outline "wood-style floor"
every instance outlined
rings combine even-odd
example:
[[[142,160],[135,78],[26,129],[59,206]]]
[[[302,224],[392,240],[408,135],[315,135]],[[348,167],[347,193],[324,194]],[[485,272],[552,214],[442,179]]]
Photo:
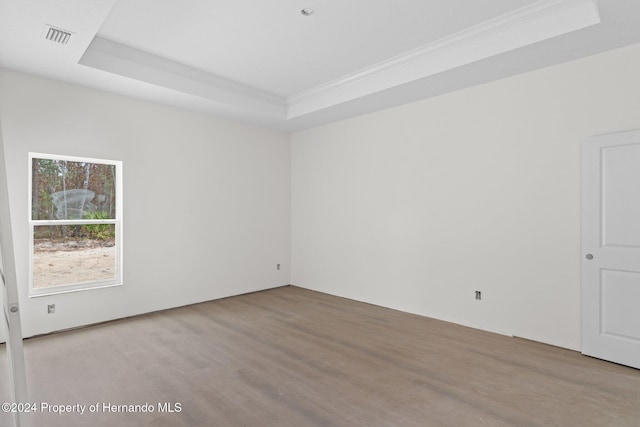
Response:
[[[575,352],[515,338],[511,338],[292,287],[287,287],[150,314],[24,341],[31,401],[55,404],[153,404],[155,413],[99,413],[61,415],[36,413],[33,426],[65,426],[403,426],[640,426],[640,371],[583,356]],[[180,413],[158,413],[157,403],[181,403]],[[8,425],[8,417],[0,414],[0,424]]]

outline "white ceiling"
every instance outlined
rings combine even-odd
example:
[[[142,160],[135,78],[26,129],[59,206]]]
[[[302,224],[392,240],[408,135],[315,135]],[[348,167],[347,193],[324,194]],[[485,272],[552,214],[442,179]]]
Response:
[[[489,1],[449,0],[350,0],[346,1],[300,0],[259,1],[253,0],[197,0],[181,1],[131,0],[117,3],[99,30],[98,36],[284,97],[335,79],[446,36],[531,3],[534,0],[497,0]],[[299,11],[308,5],[317,12],[306,18]]]
[[[273,0],[269,2],[254,0],[0,0],[0,67],[12,69],[283,130],[297,130],[428,97],[634,43],[640,42],[640,0],[377,0]],[[74,33],[69,44],[63,47],[41,37],[45,23]],[[303,16],[299,10],[308,7],[316,10],[312,16]]]

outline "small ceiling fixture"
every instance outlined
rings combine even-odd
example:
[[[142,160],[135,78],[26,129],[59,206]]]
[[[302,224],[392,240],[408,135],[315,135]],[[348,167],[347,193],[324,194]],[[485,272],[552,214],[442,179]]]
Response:
[[[313,14],[314,14],[314,10],[310,8],[305,8],[301,10],[301,14],[305,16],[309,16]]]
[[[46,24],[43,33],[43,37],[47,40],[64,45],[68,44],[69,41],[73,33]]]

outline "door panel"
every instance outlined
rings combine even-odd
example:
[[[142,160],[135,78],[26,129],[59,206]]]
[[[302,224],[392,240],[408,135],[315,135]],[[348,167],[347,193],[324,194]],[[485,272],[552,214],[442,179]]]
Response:
[[[640,188],[637,180],[639,176],[640,164],[640,145],[624,145],[626,146],[603,147],[601,151],[602,163],[602,193],[603,199],[602,203],[603,213],[601,220],[603,229],[602,238],[602,246],[625,246],[640,247],[640,203],[640,199],[637,194]],[[637,185],[628,185],[635,182]]]
[[[640,310],[637,305],[640,300],[640,273],[632,272],[609,270],[602,269],[601,272],[601,309],[602,313],[601,326],[601,333],[607,335],[635,340],[640,340]]]
[[[629,366],[640,368],[640,131],[635,131],[587,138],[583,143],[582,150],[582,353]]]

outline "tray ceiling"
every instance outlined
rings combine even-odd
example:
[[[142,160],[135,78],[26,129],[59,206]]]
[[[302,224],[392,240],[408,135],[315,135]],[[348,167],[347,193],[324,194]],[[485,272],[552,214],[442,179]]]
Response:
[[[20,2],[0,0],[0,66],[278,129],[297,130],[470,86],[640,41],[640,2],[632,0],[491,0],[354,0],[338,2],[323,0],[278,0],[267,3],[253,0],[191,0],[185,3],[172,0],[73,0]],[[59,46],[43,37],[47,25],[71,34],[66,45]],[[301,13],[303,7],[315,10],[309,17]]]

